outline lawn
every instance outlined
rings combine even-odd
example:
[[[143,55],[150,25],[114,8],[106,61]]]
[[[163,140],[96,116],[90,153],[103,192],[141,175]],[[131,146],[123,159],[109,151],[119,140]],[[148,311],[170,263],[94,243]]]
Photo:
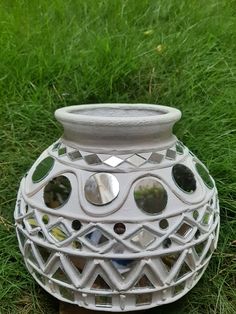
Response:
[[[219,192],[221,212],[221,228],[218,248],[214,254],[206,272],[195,288],[179,301],[174,304],[154,309],[152,313],[203,314],[236,313],[236,247],[235,243],[236,237],[236,134],[236,4],[235,0],[188,0],[161,0],[157,1],[135,0],[124,1],[116,0],[99,1],[91,0],[57,0],[51,1],[1,0],[0,5],[0,136],[1,145],[0,160],[0,313],[51,314],[58,312],[58,302],[39,287],[25,269],[18,247],[13,222],[14,205],[20,179],[43,150],[61,135],[62,129],[53,117],[55,109],[63,106],[86,103],[115,102],[130,102],[155,103],[177,107],[183,111],[183,119],[175,126],[175,133],[208,167],[216,182]]]

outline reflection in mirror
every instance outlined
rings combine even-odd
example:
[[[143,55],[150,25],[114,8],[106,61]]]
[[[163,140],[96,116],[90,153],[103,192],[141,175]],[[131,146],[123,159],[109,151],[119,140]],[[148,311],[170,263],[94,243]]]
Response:
[[[53,158],[49,156],[42,160],[36,167],[33,173],[32,178],[33,183],[35,183],[39,182],[45,178],[48,174],[52,168],[54,164],[54,158]]]
[[[116,223],[113,228],[113,229],[115,233],[120,235],[124,233],[126,230],[126,228],[124,224],[122,223]]]
[[[111,174],[107,173],[96,173],[88,178],[87,182],[86,182],[84,190],[85,190],[85,196],[87,200],[91,203],[95,205],[104,205],[111,202],[112,201],[118,196],[119,190],[119,183],[115,176]]]
[[[140,294],[136,295],[136,303],[137,307],[139,305],[146,305],[151,304],[152,300],[152,294],[150,293],[142,293],[144,294]]]
[[[195,163],[197,164],[195,166],[198,173],[208,188],[212,189],[214,186],[213,180],[211,178],[208,172],[204,166],[199,163]]]
[[[85,237],[92,245],[96,246],[101,245],[101,246],[107,244],[107,243],[109,240],[103,233],[100,229],[96,228],[94,228],[93,231],[88,233]]]
[[[44,224],[48,224],[49,222],[49,216],[46,214],[44,214],[42,218],[42,220]]]
[[[177,253],[175,252],[173,253],[161,256],[161,259],[163,263],[166,267],[169,272],[175,264],[178,259],[180,255],[180,253]]]
[[[182,237],[186,237],[192,230],[192,227],[187,223],[183,222],[179,228],[176,233],[178,233],[176,234]]]
[[[112,264],[120,274],[122,278],[126,278],[129,273],[136,267],[137,263],[137,261],[130,259],[113,259],[111,260]]]
[[[161,229],[165,229],[168,228],[169,224],[167,219],[162,219],[159,223],[159,225]]]
[[[154,287],[150,280],[149,279],[146,275],[147,274],[143,274],[138,280],[135,285],[134,288],[154,288]]]
[[[174,286],[174,296],[180,294],[185,288],[186,281],[184,281],[178,284],[179,285]]]
[[[52,278],[57,279],[55,280],[61,281],[66,283],[71,284],[71,281],[64,270],[63,271],[62,267],[58,267],[58,268],[52,276]]]
[[[111,290],[110,286],[108,284],[105,280],[101,275],[97,275],[97,276],[95,280],[92,285],[92,289],[105,290]]]
[[[68,200],[71,193],[71,185],[69,179],[65,176],[61,175],[52,179],[45,187],[44,190],[44,201],[47,206],[47,207],[51,208],[56,209],[64,205]]]
[[[59,290],[62,297],[68,300],[73,301],[74,301],[74,291],[63,286],[59,286]]]
[[[112,297],[108,295],[95,295],[95,304],[98,308],[99,306],[103,307],[112,307]]]
[[[195,191],[196,189],[196,181],[193,173],[189,168],[184,165],[180,164],[177,164],[173,166],[172,171],[172,175],[176,184],[177,184],[179,188],[186,192],[191,193]]]
[[[49,233],[56,241],[61,242],[67,239],[70,235],[67,229],[63,223],[58,223],[60,224],[54,225],[54,226],[50,228]]]
[[[157,214],[161,212],[166,207],[167,201],[168,196],[166,191],[162,184],[155,179],[153,178],[147,178],[147,177],[138,181],[135,187],[134,192],[134,198],[138,208],[144,211],[149,214]]]

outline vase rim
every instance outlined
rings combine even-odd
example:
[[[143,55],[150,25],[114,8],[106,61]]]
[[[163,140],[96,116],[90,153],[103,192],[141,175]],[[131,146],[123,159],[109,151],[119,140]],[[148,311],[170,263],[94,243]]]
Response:
[[[55,111],[55,116],[61,123],[65,122],[70,123],[78,123],[83,124],[90,123],[94,123],[98,125],[101,125],[109,123],[109,125],[136,125],[140,123],[151,124],[156,123],[160,124],[164,124],[178,121],[181,117],[181,111],[177,109],[172,107],[153,104],[136,103],[132,104],[124,103],[103,103],[99,104],[84,104],[64,107],[60,108]]]
[[[181,112],[177,109],[170,107],[151,104],[145,104],[108,103],[104,104],[93,104],[70,106],[61,108],[55,111],[55,118],[63,125],[64,131],[62,139],[66,145],[80,148],[90,152],[101,151],[105,152],[120,151],[124,152],[146,150],[157,148],[168,147],[174,143],[176,139],[172,132],[172,128],[175,122],[179,120],[181,116]]]

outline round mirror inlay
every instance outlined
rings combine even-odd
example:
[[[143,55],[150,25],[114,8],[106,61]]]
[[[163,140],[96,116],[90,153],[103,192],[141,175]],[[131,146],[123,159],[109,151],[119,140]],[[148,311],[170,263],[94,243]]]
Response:
[[[198,173],[208,188],[212,189],[214,186],[214,184],[208,172],[205,168],[204,166],[199,163],[195,163],[197,164],[195,166]]]
[[[64,205],[68,200],[71,192],[71,185],[69,179],[65,176],[61,175],[52,179],[52,180],[48,182],[44,189],[44,196],[43,194],[45,205],[46,203],[47,207],[55,209],[60,207]]]
[[[122,223],[116,223],[113,228],[113,229],[115,233],[120,235],[124,233],[126,230],[126,228],[124,224]]]
[[[134,189],[134,198],[138,208],[144,211],[148,214],[157,214],[161,212],[166,206],[168,197],[165,189],[162,184],[155,179],[149,177],[148,179],[147,177],[138,181]]]
[[[52,168],[54,164],[55,161],[54,158],[53,158],[49,156],[42,160],[36,167],[33,173],[32,178],[33,183],[35,183],[39,182],[45,178],[48,174]]]
[[[189,168],[184,165],[180,164],[177,164],[173,166],[172,171],[172,175],[176,184],[177,184],[179,188],[186,192],[191,193],[195,191],[196,189],[196,180],[193,173]]]
[[[115,199],[118,195],[119,191],[119,183],[116,177],[113,175],[109,173],[96,173],[88,178],[84,188],[85,194],[87,201],[95,205],[104,205],[109,203]]]

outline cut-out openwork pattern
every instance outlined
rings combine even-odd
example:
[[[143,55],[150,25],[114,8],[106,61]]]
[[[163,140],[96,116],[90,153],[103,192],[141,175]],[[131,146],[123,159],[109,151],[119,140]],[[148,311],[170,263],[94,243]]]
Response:
[[[216,246],[219,229],[219,207],[217,193],[214,182],[205,168],[196,159],[181,142],[159,151],[154,149],[149,152],[136,152],[124,154],[86,152],[77,148],[70,147],[61,142],[56,142],[43,156],[22,181],[16,204],[15,215],[19,245],[26,264],[37,282],[62,300],[84,306],[94,310],[115,311],[124,311],[143,310],[161,304],[165,304],[184,295],[201,277]],[[61,170],[66,164],[67,170]]]

